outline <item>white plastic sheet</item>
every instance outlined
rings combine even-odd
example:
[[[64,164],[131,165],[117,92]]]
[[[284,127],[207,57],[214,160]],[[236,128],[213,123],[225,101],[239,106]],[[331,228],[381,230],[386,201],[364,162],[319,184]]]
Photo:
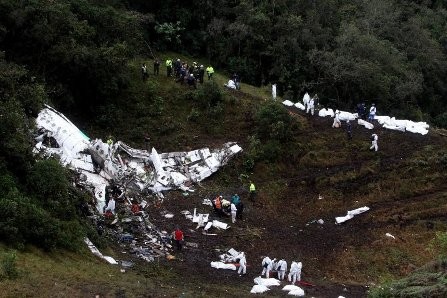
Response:
[[[319,110],[319,115],[320,117],[324,117],[328,116],[333,117],[335,116],[334,111],[332,109],[328,109],[324,108]]]
[[[299,288],[300,289],[296,289],[289,292],[288,295],[297,296],[301,297],[306,295],[305,294],[305,293],[303,289]]]
[[[294,105],[294,103],[289,100],[286,100],[282,102],[284,104],[282,105],[289,106],[290,107]]]
[[[297,104],[296,102],[294,106],[299,109],[303,111],[305,110],[305,107],[302,103],[298,102]]]
[[[363,126],[368,129],[370,129],[370,130],[374,128],[374,125],[373,124],[361,119],[358,119],[358,124]]]
[[[263,293],[271,289],[269,289],[269,288],[263,285],[254,285],[251,290],[250,293],[256,294],[257,293]]]
[[[236,266],[233,264],[226,264],[222,262],[211,262],[211,267],[218,269],[223,269],[236,270]]]
[[[263,278],[259,276],[254,279],[254,283],[259,285],[263,285],[268,287],[271,286],[278,286],[280,285],[280,281],[278,279],[272,278]]]

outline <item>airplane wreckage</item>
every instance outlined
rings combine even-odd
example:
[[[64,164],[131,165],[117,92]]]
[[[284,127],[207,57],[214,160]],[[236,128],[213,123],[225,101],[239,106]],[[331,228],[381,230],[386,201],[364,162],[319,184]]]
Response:
[[[193,191],[192,184],[199,182],[215,173],[219,168],[227,163],[231,157],[242,151],[241,147],[233,142],[225,143],[221,149],[210,150],[208,147],[187,152],[158,153],[153,147],[150,153],[146,150],[134,149],[120,141],[113,143],[105,143],[100,139],[90,139],[84,134],[68,119],[61,113],[49,106],[45,106],[36,119],[37,132],[36,143],[34,149],[34,153],[47,157],[57,156],[62,165],[74,170],[80,174],[80,179],[79,183],[88,188],[93,192],[96,199],[96,208],[101,214],[106,203],[106,187],[112,184],[117,185],[126,191],[136,192],[141,194],[154,193],[163,198],[163,191],[174,189],[185,191]]]

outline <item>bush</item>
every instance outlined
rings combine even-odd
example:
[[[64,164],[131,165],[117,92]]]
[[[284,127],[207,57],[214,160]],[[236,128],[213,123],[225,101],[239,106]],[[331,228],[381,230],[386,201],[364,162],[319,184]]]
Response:
[[[287,141],[291,139],[292,135],[292,131],[291,127],[292,123],[292,119],[287,111],[283,106],[278,103],[274,102],[270,102],[267,104],[262,106],[257,112],[255,116],[255,120],[257,132],[261,140],[268,140]]]
[[[15,252],[11,252],[3,255],[1,262],[2,277],[8,279],[15,279],[19,274],[16,261],[17,261],[17,256]]]
[[[223,95],[220,89],[214,81],[208,81],[203,84],[202,88],[199,89],[195,96],[195,99],[201,108],[206,109],[210,107],[213,107],[217,105],[223,101]]]
[[[435,117],[434,122],[438,127],[445,128],[447,129],[447,112],[445,112]]]

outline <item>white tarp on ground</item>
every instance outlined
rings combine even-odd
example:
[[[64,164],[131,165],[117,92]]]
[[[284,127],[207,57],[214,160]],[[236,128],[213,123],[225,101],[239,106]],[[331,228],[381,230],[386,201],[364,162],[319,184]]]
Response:
[[[110,145],[97,138],[91,141],[72,123],[61,113],[47,105],[39,114],[36,120],[37,134],[34,153],[40,153],[45,157],[58,156],[63,165],[75,170],[81,174],[80,183],[89,186],[97,199],[97,209],[101,213],[105,202],[105,187],[112,181],[117,184],[123,186],[128,190],[142,191],[147,190],[161,195],[162,190],[179,189],[186,191],[194,191],[189,187],[192,183],[201,181],[211,175],[228,162],[231,157],[242,151],[241,147],[233,142],[225,143],[221,149],[212,150],[205,148],[186,152],[158,153],[153,147],[150,153],[146,150],[135,149],[119,141]]]
[[[282,105],[288,106],[289,106],[289,107],[294,105],[294,103],[289,100],[286,100],[282,102],[284,104]]]
[[[358,124],[363,126],[368,129],[373,129],[374,127],[374,125],[362,119],[358,119]]]
[[[318,114],[320,117],[324,117],[328,116],[332,117],[336,116],[334,114],[334,112],[332,109],[328,109],[324,108],[319,110]]]
[[[282,290],[285,291],[291,291],[301,289],[301,288],[295,285],[287,285],[283,287]]]
[[[371,209],[370,208],[365,206],[365,207],[358,208],[347,212],[347,215],[342,217],[336,217],[336,223],[339,224],[351,219],[356,215],[358,215],[367,211]]]
[[[294,106],[299,109],[304,111],[305,110],[305,106],[300,102],[296,102]]]
[[[263,278],[259,276],[254,279],[254,283],[259,285],[263,285],[268,287],[271,286],[278,286],[280,285],[280,281],[278,279],[272,278]]]
[[[355,114],[348,112],[344,111],[340,111],[339,116],[339,120],[341,121],[345,121],[349,120],[352,121],[356,119],[357,118],[357,114]]]
[[[211,267],[218,269],[223,269],[236,270],[236,266],[233,264],[226,264],[222,262],[211,262]]]
[[[251,290],[250,293],[255,293],[253,294],[259,293],[263,293],[271,289],[269,289],[269,288],[263,285],[254,285]]]
[[[394,117],[384,116],[377,116],[377,115],[373,118],[378,121],[384,128],[406,132],[418,133],[424,135],[428,134],[429,125],[425,122],[416,122],[409,120],[399,120]],[[351,121],[357,119],[358,117],[357,113],[353,113],[341,111],[339,116],[339,120],[342,121],[350,120]],[[324,108],[319,110],[318,114],[320,117],[324,117],[329,116],[334,117],[334,113],[332,109],[326,109]],[[363,120],[359,119],[358,124],[364,126],[368,129],[373,129],[372,124]],[[293,105],[301,110],[305,111],[305,106],[299,102]],[[286,100],[282,103],[287,106],[291,106],[294,104],[290,101]],[[303,101],[306,102],[306,101],[303,97]],[[306,93],[305,97],[309,94]]]
[[[305,293],[303,289],[299,288],[300,289],[296,289],[289,292],[288,295],[296,296],[300,297],[305,296]]]

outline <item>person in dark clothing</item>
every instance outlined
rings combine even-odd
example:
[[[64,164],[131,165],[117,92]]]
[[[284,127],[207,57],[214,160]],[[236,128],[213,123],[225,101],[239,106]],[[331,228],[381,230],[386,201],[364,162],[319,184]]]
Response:
[[[153,68],[154,75],[158,75],[159,74],[160,60],[157,58],[155,58]]]
[[[143,63],[141,68],[142,76],[143,81],[147,80],[148,76],[147,68],[146,64]]]
[[[349,120],[347,120],[346,124],[346,126],[347,124],[346,129],[348,140],[352,140],[352,127]]]
[[[236,86],[236,89],[239,90],[240,90],[240,78],[238,74],[236,73],[234,73],[232,77],[232,79],[234,82]]]
[[[198,72],[198,79],[201,84],[203,84],[203,80],[205,71],[203,64],[202,66],[201,64]]]
[[[193,87],[196,89],[197,88],[196,84],[196,80],[193,74],[191,72],[187,79],[188,86]]]

